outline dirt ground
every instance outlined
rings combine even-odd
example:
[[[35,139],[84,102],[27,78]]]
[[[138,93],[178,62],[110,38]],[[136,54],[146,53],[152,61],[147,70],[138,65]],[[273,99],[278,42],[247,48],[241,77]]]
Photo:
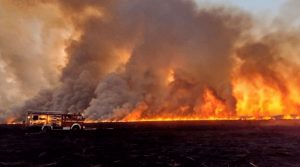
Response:
[[[77,132],[63,131],[53,131],[49,133],[43,133],[24,130],[22,127],[15,125],[0,125],[0,166],[100,166],[171,166],[230,167],[272,167],[270,166],[279,167],[300,166],[300,122],[286,122],[282,123],[265,121],[219,121],[215,122],[209,121],[193,121],[193,122],[135,123],[105,123],[88,125],[98,129]]]

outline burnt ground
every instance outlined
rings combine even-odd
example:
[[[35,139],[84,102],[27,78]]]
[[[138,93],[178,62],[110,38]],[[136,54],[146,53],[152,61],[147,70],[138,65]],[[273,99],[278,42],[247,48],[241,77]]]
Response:
[[[82,131],[78,132],[62,131],[53,131],[49,133],[29,132],[16,125],[0,125],[0,166],[109,166],[193,166],[212,167],[216,166],[233,167],[256,167],[254,166],[264,167],[279,166],[277,167],[300,166],[300,122],[290,121],[272,121],[219,121],[215,122],[195,121],[195,122],[133,123],[106,123],[90,125],[89,126],[97,127],[97,130]]]

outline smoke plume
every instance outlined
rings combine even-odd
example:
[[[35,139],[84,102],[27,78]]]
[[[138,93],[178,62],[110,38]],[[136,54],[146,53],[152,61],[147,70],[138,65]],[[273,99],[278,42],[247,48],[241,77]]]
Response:
[[[4,0],[0,2],[0,81],[0,107],[2,111],[1,117],[5,118],[14,111],[12,111],[12,106],[21,105],[27,100],[34,96],[41,90],[51,88],[59,84],[58,80],[61,74],[61,70],[65,63],[65,42],[70,36],[71,27],[66,27],[65,21],[60,19],[60,11],[56,6],[47,4],[37,4],[37,6],[33,8],[29,7],[31,4],[24,4],[17,1],[8,1]],[[49,14],[49,10],[53,11]]]
[[[4,119],[22,117],[27,110],[75,112],[84,113],[87,118],[93,120],[135,120],[157,118],[227,118],[244,115],[251,116],[262,116],[276,114],[291,114],[298,114],[297,110],[300,105],[300,101],[296,97],[300,91],[296,86],[300,80],[294,76],[297,72],[300,62],[298,57],[300,40],[298,31],[278,24],[283,16],[290,15],[291,25],[296,26],[295,14],[286,11],[294,2],[288,2],[274,22],[264,27],[276,27],[269,31],[260,27],[250,14],[235,8],[216,6],[199,6],[192,0],[174,0],[170,1],[152,0],[129,0],[117,1],[113,0],[59,1],[29,1],[24,2],[4,0],[0,2],[0,79],[0,104]],[[277,95],[270,98],[271,93]]]

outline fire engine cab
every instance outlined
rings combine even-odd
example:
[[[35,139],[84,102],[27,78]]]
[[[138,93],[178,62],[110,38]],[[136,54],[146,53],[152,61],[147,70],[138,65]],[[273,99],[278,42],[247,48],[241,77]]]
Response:
[[[72,114],[66,114],[58,112],[44,112],[28,111],[27,113],[26,126],[29,127],[36,127],[41,128],[42,131],[57,130],[80,130],[85,128],[84,126],[84,122],[85,118],[80,113]]]

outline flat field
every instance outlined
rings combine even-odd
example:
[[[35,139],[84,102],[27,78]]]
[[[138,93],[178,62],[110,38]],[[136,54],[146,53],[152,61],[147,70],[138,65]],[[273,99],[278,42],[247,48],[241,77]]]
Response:
[[[44,133],[24,130],[20,125],[0,125],[0,166],[102,166],[171,166],[234,167],[272,167],[270,166],[279,167],[300,166],[300,121],[202,121],[158,122],[118,123],[111,123],[89,124],[88,126],[97,129],[76,132],[64,131],[53,131],[48,133]]]

